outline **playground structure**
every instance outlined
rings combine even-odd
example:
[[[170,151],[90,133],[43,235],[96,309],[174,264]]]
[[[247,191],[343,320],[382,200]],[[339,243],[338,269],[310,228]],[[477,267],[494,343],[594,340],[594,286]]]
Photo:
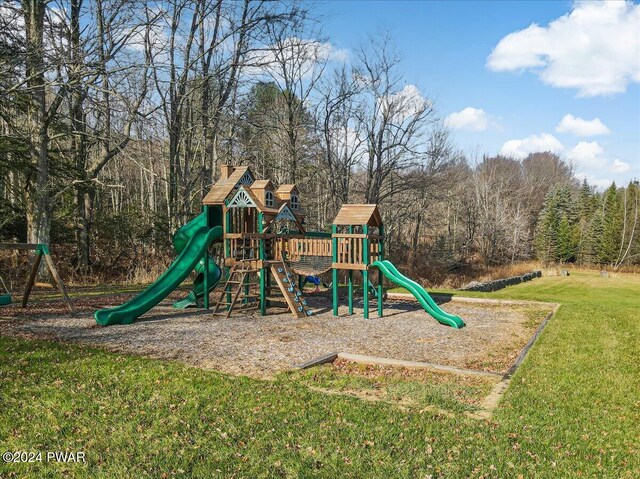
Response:
[[[97,311],[94,316],[99,325],[129,324],[156,305],[178,287],[195,268],[196,275],[192,289],[186,297],[173,303],[177,309],[201,305],[210,310],[210,294],[215,288],[219,289],[212,313],[229,317],[233,312],[257,310],[264,316],[269,307],[278,303],[285,305],[294,317],[301,318],[313,315],[302,293],[307,276],[316,277],[332,269],[333,314],[338,317],[339,269],[348,271],[348,300],[349,314],[353,314],[354,286],[354,270],[362,273],[364,317],[368,319],[370,294],[376,299],[378,316],[383,316],[383,276],[410,291],[428,313],[441,323],[457,329],[465,325],[460,318],[442,311],[419,284],[402,275],[384,256],[384,227],[377,205],[361,204],[344,204],[333,221],[332,232],[310,232],[305,229],[305,215],[298,188],[293,184],[285,184],[276,188],[270,180],[257,179],[249,167],[222,165],[219,178],[203,200],[203,212],[176,232],[172,240],[179,256],[156,281],[132,300],[118,307]],[[209,245],[221,241],[223,261],[220,268],[210,256]],[[377,286],[372,285],[369,276],[377,270]]]
[[[11,250],[34,251],[35,256],[23,295],[21,304],[22,308],[26,307],[38,273],[43,258],[51,276],[62,295],[72,315],[74,311],[67,293],[64,283],[58,273],[53,260],[51,257],[48,245],[42,244],[20,243],[0,243],[0,250]],[[5,293],[0,295],[0,306],[11,304],[12,300],[4,282],[0,277]]]

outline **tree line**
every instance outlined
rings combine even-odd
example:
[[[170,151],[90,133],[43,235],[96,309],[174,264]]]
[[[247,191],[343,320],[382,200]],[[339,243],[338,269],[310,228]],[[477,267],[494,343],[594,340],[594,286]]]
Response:
[[[639,182],[631,182],[627,188],[617,188],[614,182],[604,193],[594,193],[585,180],[579,189],[569,187],[565,185],[555,188],[548,193],[541,211],[535,234],[535,245],[538,258],[546,262],[576,262],[582,264],[604,264],[617,268],[625,263],[638,262],[639,251],[638,246],[638,210],[640,202]]]
[[[0,233],[3,240],[58,244],[71,269],[85,277],[124,273],[143,258],[168,256],[171,233],[199,211],[203,196],[217,177],[220,164],[250,165],[260,177],[299,184],[309,227],[327,230],[340,205],[346,202],[381,203],[391,257],[420,271],[459,271],[473,264],[500,265],[533,258],[619,266],[638,262],[638,184],[597,193],[588,184],[578,185],[569,164],[549,152],[536,153],[521,161],[502,157],[474,157],[459,150],[441,119],[434,101],[405,80],[400,57],[385,32],[367,38],[349,53],[340,51],[322,37],[322,25],[305,3],[251,0],[173,0],[159,3],[142,0],[5,1],[0,9]]]

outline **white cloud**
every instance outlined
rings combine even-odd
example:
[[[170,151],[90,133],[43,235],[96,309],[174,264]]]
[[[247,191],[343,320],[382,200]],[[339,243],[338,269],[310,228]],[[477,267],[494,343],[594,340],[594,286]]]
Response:
[[[575,163],[577,167],[592,169],[596,169],[600,170],[606,167],[607,161],[603,156],[604,150],[600,144],[595,141],[591,142],[581,141],[568,152],[567,157]]]
[[[629,172],[632,168],[630,164],[618,159],[611,161],[608,159],[604,149],[597,141],[589,142],[581,141],[570,150],[567,154],[568,159],[571,160],[578,170],[582,171],[587,170],[591,172],[596,172],[623,173]]]
[[[304,78],[313,76],[318,66],[325,62],[346,62],[350,56],[347,50],[335,48],[331,43],[293,37],[289,37],[276,44],[270,45],[253,53],[246,61],[247,66],[243,69],[245,74],[259,76],[267,75],[277,80],[282,80],[283,72],[283,64],[289,75],[295,75]]]
[[[585,120],[579,117],[576,117],[567,113],[556,127],[556,132],[566,133],[570,133],[577,136],[587,136],[606,135],[610,133],[609,129],[599,118],[595,118],[592,120]]]
[[[615,159],[612,164],[610,168],[612,172],[617,173],[624,173],[630,170],[631,169],[631,165],[618,159]]]
[[[445,118],[445,124],[449,127],[455,130],[485,131],[491,127],[497,127],[497,125],[483,109],[479,109],[472,107],[467,107],[460,111],[452,113]]]
[[[627,1],[609,1],[605,2],[575,2],[571,12],[558,18],[545,27],[533,24],[526,28],[509,34],[501,39],[488,58],[487,67],[495,71],[518,71],[531,70],[541,78],[543,82],[555,87],[578,89],[578,96],[607,95],[624,92],[629,84],[640,82],[640,37],[638,30],[640,23],[640,5]]]
[[[505,142],[499,152],[500,155],[521,159],[527,157],[530,153],[543,152],[561,153],[564,149],[562,143],[552,135],[547,133],[543,133],[539,135],[532,135],[523,139],[515,139]]]
[[[401,91],[387,96],[380,99],[382,112],[383,111],[392,117],[396,117],[401,120],[417,114],[421,112],[430,105],[430,101],[423,97],[417,86],[407,83]]]

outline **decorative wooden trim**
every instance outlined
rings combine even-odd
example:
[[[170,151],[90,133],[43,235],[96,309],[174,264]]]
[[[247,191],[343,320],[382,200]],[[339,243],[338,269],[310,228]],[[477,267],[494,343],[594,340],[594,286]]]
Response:
[[[242,185],[251,186],[255,180],[250,170],[247,170],[243,175],[238,181],[236,184],[236,188],[240,185]]]
[[[227,206],[229,208],[234,208],[259,207],[243,187],[240,187],[237,192],[229,202]]]
[[[297,223],[299,221],[298,220],[295,216],[292,211],[287,204],[283,204],[274,219],[274,221],[283,220],[287,220],[292,221]]]

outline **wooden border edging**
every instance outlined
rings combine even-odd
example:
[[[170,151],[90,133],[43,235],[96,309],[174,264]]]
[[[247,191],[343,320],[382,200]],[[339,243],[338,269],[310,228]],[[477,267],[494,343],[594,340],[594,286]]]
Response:
[[[500,373],[489,371],[483,371],[460,368],[456,367],[423,362],[378,357],[349,353],[338,353],[338,358],[363,364],[381,365],[405,367],[405,368],[426,369],[442,372],[452,373],[462,375],[500,378],[504,376]]]
[[[478,411],[466,413],[469,417],[482,420],[491,420],[494,411],[498,406],[510,383],[511,378],[526,358],[530,350],[549,322],[559,310],[561,303],[553,303],[533,301],[494,300],[487,300],[476,298],[455,298],[465,302],[522,305],[532,304],[553,306],[552,310],[547,314],[525,346],[521,349],[515,361],[504,374],[490,371],[473,370],[423,362],[377,357],[343,352],[324,355],[297,366],[293,369],[304,369],[332,362],[339,358],[362,364],[381,365],[420,369],[427,369],[440,372],[479,377],[497,378],[499,380],[483,400]],[[391,293],[388,298],[393,299],[392,294],[399,299],[412,299],[413,295],[398,293]]]
[[[296,366],[294,366],[294,369],[305,369],[309,368],[328,363],[332,363],[339,357],[339,353],[329,353],[331,354],[324,355],[310,360],[306,362]]]
[[[503,378],[503,374],[489,371],[482,371],[466,369],[449,366],[423,362],[387,358],[370,356],[343,352],[332,353],[316,358],[294,367],[294,369],[305,369],[332,362],[339,358],[357,363],[364,364],[391,366],[419,369],[428,369],[441,372],[452,373],[462,375],[487,377],[496,378]]]
[[[512,366],[508,370],[504,375],[506,379],[512,376],[527,356],[530,349],[535,343],[537,339],[544,329],[552,317],[555,316],[561,305],[556,303],[552,310],[547,314],[530,339],[520,352]]]
[[[520,352],[512,365],[503,376],[502,380],[494,386],[488,396],[483,400],[480,411],[471,414],[471,418],[491,420],[493,412],[498,406],[510,383],[511,378],[523,362],[531,348],[548,323],[550,319],[554,317],[562,304],[555,303],[553,309],[547,314],[530,339]]]

